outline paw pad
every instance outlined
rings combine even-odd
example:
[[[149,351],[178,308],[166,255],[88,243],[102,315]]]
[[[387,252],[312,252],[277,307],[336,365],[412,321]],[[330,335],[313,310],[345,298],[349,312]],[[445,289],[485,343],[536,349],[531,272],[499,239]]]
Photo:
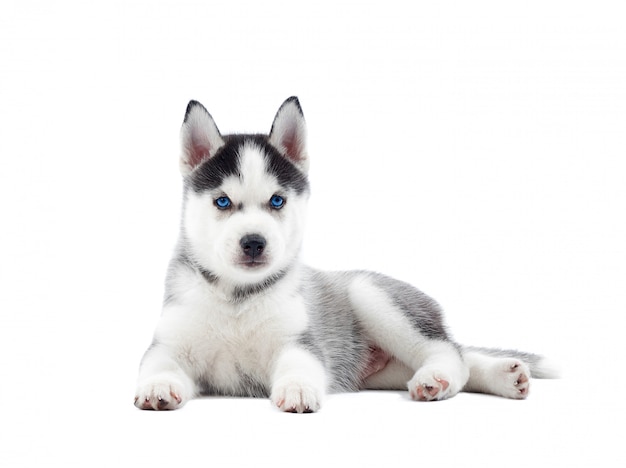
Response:
[[[524,399],[528,396],[530,384],[530,372],[527,365],[520,361],[517,360],[505,362],[504,373],[499,377],[495,377],[499,382],[500,390],[494,393],[510,398],[517,399]]]
[[[420,401],[428,401],[439,400],[445,398],[445,392],[449,386],[449,382],[444,379],[435,377],[433,383],[422,383],[415,386],[410,391],[410,395],[412,399]]]

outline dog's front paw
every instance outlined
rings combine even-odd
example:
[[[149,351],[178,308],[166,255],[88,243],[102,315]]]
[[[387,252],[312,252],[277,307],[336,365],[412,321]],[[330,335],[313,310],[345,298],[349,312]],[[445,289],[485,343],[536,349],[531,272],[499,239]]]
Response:
[[[498,394],[505,397],[515,399],[524,399],[528,396],[530,384],[530,371],[527,365],[518,359],[506,358],[497,363],[493,369],[493,375],[494,393]]]
[[[281,410],[285,412],[298,413],[312,413],[318,411],[320,407],[323,392],[312,383],[301,379],[293,378],[284,378],[274,384],[270,398],[273,403]]]
[[[184,384],[174,377],[167,375],[158,375],[140,381],[136,391],[134,403],[137,408],[145,410],[173,410],[182,407],[190,397],[189,392],[185,389]]]
[[[409,393],[412,399],[418,401],[433,401],[442,400],[452,396],[457,393],[450,377],[440,371],[429,369],[420,369],[408,383],[408,387]]]

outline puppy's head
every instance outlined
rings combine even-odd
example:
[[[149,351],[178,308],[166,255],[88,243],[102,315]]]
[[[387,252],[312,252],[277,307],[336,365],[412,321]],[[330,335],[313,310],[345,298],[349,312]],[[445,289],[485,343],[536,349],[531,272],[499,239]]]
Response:
[[[185,182],[185,199],[182,228],[188,251],[196,262],[215,277],[237,285],[256,283],[287,270],[297,257],[300,247],[309,188],[307,176],[308,162],[305,145],[306,131],[303,114],[297,98],[293,97],[284,102],[277,113],[269,135],[236,135],[222,136],[208,111],[199,102],[191,101],[188,106],[181,132],[182,151],[180,165]]]

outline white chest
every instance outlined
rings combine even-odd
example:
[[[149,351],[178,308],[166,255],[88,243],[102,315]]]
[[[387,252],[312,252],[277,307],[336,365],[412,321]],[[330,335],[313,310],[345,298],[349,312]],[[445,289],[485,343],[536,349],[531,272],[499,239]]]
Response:
[[[288,344],[296,340],[307,326],[307,317],[304,305],[300,297],[274,294],[263,296],[239,305],[235,305],[216,300],[191,301],[184,305],[172,305],[165,308],[155,336],[159,343],[168,347],[180,365],[200,386],[237,394],[237,389],[251,381],[267,386],[278,354]]]

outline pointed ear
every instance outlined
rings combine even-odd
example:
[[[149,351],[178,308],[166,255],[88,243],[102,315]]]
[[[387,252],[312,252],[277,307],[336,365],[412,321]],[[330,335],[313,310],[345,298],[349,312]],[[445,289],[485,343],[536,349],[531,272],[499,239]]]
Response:
[[[203,161],[215,155],[217,151],[224,143],[219,131],[213,119],[207,110],[199,102],[191,100],[187,107],[183,124],[181,130],[181,150],[180,169],[183,175],[188,174]]]
[[[308,157],[306,151],[306,126],[302,110],[297,97],[293,96],[286,100],[279,109],[276,115],[269,135],[270,143],[299,168],[304,172],[307,172],[309,164]]]

